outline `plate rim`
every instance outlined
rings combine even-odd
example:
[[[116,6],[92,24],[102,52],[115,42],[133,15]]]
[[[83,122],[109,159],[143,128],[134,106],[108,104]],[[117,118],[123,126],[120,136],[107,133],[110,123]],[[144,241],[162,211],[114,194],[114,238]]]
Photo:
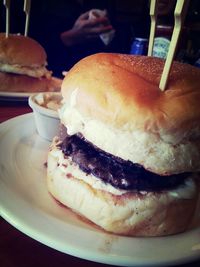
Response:
[[[28,97],[34,93],[22,92],[12,92],[0,91],[0,97]]]

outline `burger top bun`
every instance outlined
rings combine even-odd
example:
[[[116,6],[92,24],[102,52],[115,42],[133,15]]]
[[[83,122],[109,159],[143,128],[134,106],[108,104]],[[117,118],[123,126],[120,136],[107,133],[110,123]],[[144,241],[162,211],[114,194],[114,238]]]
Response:
[[[159,84],[164,65],[164,61],[162,59],[151,57],[104,53],[100,53],[85,58],[78,62],[68,73],[65,77],[62,84],[62,93],[66,103],[60,112],[60,116],[63,123],[68,129],[69,134],[80,132],[90,141],[102,149],[119,157],[141,164],[146,168],[161,174],[168,174],[189,171],[200,170],[200,143],[199,139],[200,131],[200,69],[194,67],[189,65],[177,62],[173,63],[168,82],[167,88],[164,92],[159,89]]]
[[[13,64],[17,64],[27,66],[35,65],[39,66],[44,65],[46,64],[47,56],[45,51],[41,45],[36,41],[35,40],[25,36],[16,34],[10,34],[6,39],[5,33],[0,33],[0,62],[2,63]]]
[[[17,34],[10,34],[6,39],[5,33],[0,33],[0,71],[11,72],[13,73],[24,74],[35,77],[39,77],[43,76],[50,75],[50,73],[45,67],[47,64],[47,56],[45,51],[43,47],[35,40],[25,36]]]
[[[69,98],[74,90],[76,90],[76,108],[85,116],[89,116],[105,123],[110,124],[117,128],[121,128],[125,127],[128,130],[139,129],[155,133],[160,132],[168,132],[172,134],[178,131],[184,132],[200,126],[200,69],[188,65],[174,62],[169,79],[167,90],[163,92],[159,89],[159,84],[164,64],[164,60],[152,57],[111,54],[97,54],[88,57],[82,60],[78,63],[69,71],[64,80],[62,86],[62,93],[66,100]]]

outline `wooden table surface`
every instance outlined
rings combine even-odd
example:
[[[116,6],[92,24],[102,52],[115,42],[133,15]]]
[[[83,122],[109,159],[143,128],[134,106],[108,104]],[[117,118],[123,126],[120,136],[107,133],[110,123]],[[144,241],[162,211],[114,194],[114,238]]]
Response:
[[[97,267],[112,266],[110,265],[102,264],[89,261],[77,258],[60,252],[50,248],[32,239],[16,229],[0,217],[0,266],[3,267],[51,267],[82,266]],[[27,113],[31,112],[31,110],[28,106],[27,102],[23,102],[21,103],[0,101],[0,123],[8,119]],[[189,264],[180,265],[186,267],[193,266],[195,267],[200,266],[200,260]]]

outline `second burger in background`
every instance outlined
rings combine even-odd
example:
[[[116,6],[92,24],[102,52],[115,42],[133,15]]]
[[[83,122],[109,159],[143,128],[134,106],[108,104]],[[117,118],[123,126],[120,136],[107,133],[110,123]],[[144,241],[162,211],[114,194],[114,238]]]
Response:
[[[52,76],[52,72],[47,69],[47,56],[45,51],[43,47],[35,40],[31,38],[16,34],[10,34],[6,37],[5,33],[0,33],[0,91],[7,92],[30,92],[55,91],[59,91],[61,83],[60,79],[55,78]]]

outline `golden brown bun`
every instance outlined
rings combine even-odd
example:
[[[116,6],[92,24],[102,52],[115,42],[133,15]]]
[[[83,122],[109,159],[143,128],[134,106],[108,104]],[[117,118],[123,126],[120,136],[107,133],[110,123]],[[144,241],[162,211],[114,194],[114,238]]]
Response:
[[[172,67],[167,88],[163,93],[158,87],[164,64],[162,59],[151,57],[100,53],[85,58],[78,62],[68,73],[65,77],[62,86],[62,93],[67,102],[73,91],[76,90],[76,103],[75,107],[83,117],[89,117],[119,129],[125,129],[128,131],[139,130],[160,135],[162,140],[162,135],[172,135],[183,136],[187,131],[194,130],[199,136],[200,128],[200,106],[199,102],[200,96],[200,69],[194,67],[190,65],[174,62]]]
[[[17,65],[28,66],[37,66],[46,65],[47,56],[45,51],[43,47],[36,41],[31,38],[16,34],[9,34],[8,38],[5,37],[5,33],[0,33],[0,63],[12,65],[17,64]]]
[[[194,191],[190,198],[182,197],[178,197],[168,194],[168,192],[153,193],[143,194],[145,193],[128,192],[121,195],[115,195],[107,191],[95,188],[90,184],[69,172],[64,170],[59,161],[59,157],[57,151],[53,149],[48,153],[47,170],[47,186],[50,193],[60,202],[82,216],[88,219],[105,230],[117,234],[132,236],[160,236],[173,234],[185,231],[189,226],[193,217],[197,201],[197,195]],[[72,163],[69,160],[65,158],[65,166]]]
[[[40,78],[36,78],[24,75],[13,74],[9,73],[0,72],[0,91],[3,92],[25,92],[30,93],[35,92],[56,91],[60,91],[61,85],[61,80],[56,78],[44,78],[46,77]]]

